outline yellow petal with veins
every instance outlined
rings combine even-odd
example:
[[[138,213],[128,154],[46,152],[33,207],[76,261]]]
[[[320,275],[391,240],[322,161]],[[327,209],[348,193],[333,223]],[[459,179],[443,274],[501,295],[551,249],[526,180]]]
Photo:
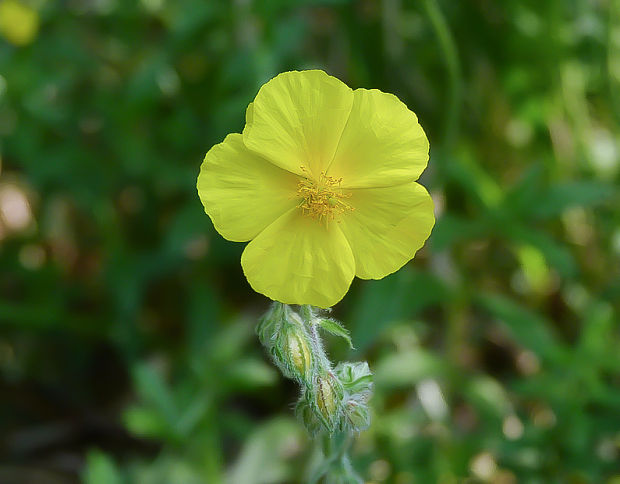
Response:
[[[241,134],[229,134],[223,142],[211,148],[202,164],[197,184],[198,193],[206,211],[218,232],[226,239],[241,242],[250,240],[281,215],[299,203],[296,196],[298,177],[270,163],[244,146]]]
[[[268,227],[249,243],[242,255],[241,262],[246,277],[254,290],[265,295],[274,300],[288,304],[307,304],[324,308],[330,307],[340,301],[347,291],[355,274],[355,261],[349,246],[337,223],[327,226],[314,219],[302,215],[296,207],[282,216]]]
[[[349,115],[353,101],[353,91],[342,82],[320,70],[283,72],[262,86],[246,114],[246,125],[243,132],[244,142],[248,148],[264,156],[278,166],[299,175],[304,175],[302,166],[317,178],[326,170],[332,160]]]
[[[356,261],[356,276],[365,279],[379,279],[396,271],[413,258],[429,236],[435,221],[433,211],[433,203],[431,197],[423,186],[414,182],[394,187],[363,189],[354,189],[348,202],[353,209],[342,216],[339,225],[348,241]]]
[[[377,90],[357,89],[354,93],[354,100],[352,109],[333,161],[330,166],[327,174],[333,177],[342,179],[342,188],[364,188],[393,186],[416,180],[427,166],[429,147],[427,138],[414,113],[395,96]]]

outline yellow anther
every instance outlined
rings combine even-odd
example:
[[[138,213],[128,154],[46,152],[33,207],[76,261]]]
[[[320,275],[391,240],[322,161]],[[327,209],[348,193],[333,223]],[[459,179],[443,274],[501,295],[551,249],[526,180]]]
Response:
[[[309,175],[299,180],[297,193],[301,200],[299,206],[302,210],[303,214],[309,216],[327,224],[337,215],[354,208],[347,204],[344,199],[351,197],[351,193],[345,193],[340,186],[342,179],[329,176],[322,172],[317,181]],[[302,167],[302,172],[307,173],[306,169]]]

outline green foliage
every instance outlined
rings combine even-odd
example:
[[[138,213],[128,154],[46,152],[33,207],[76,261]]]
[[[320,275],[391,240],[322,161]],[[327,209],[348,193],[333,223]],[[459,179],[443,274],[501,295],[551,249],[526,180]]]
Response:
[[[97,451],[92,451],[88,454],[87,461],[87,470],[83,481],[87,484],[121,484],[123,481],[117,468],[112,460],[108,456]]]
[[[505,0],[501,2],[300,0],[246,1],[163,0],[70,2],[18,0],[36,9],[39,20],[33,41],[16,47],[0,35],[0,468],[0,482],[71,483],[205,484],[301,483],[317,476],[318,455],[292,412],[298,389],[275,371],[254,332],[269,302],[251,291],[239,266],[241,247],[216,235],[194,191],[198,167],[208,148],[243,126],[245,109],[262,83],[283,70],[320,67],[353,86],[394,92],[416,112],[431,142],[431,158],[423,179],[437,206],[437,224],[425,248],[399,272],[379,281],[357,281],[334,313],[350,333],[328,323],[326,328],[345,338],[328,338],[330,360],[366,360],[375,377],[371,427],[359,435],[350,452],[353,467],[369,482],[615,483],[620,472],[620,1]],[[362,367],[337,369],[363,375]],[[363,424],[371,415],[350,414]]]

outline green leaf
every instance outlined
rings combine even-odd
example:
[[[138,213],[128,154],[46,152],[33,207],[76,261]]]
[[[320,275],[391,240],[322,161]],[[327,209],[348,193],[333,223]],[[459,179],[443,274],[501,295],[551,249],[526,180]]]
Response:
[[[533,207],[537,205],[541,198],[541,193],[545,193],[546,179],[543,165],[535,164],[526,170],[520,178],[509,190],[503,201],[502,208],[506,210],[509,214],[516,214],[523,216],[531,213]]]
[[[291,453],[291,449],[299,449],[302,444],[303,435],[300,427],[293,419],[277,417],[257,427],[247,438],[237,460],[230,469],[226,481],[227,483],[260,484],[271,484],[293,482],[293,477],[301,471],[290,461],[295,452]]]
[[[164,418],[156,411],[149,407],[139,406],[130,407],[124,412],[123,417],[124,424],[130,432],[136,435],[149,438],[165,438],[169,429],[168,425]]]
[[[245,357],[232,362],[225,372],[226,377],[226,381],[232,388],[247,389],[252,389],[271,386],[274,385],[278,378],[277,373],[272,366],[254,357]]]
[[[97,450],[93,450],[87,455],[86,471],[83,479],[85,484],[121,484],[123,481],[120,473],[114,461],[107,455]]]
[[[595,206],[611,198],[614,193],[614,189],[610,186],[602,183],[586,181],[573,182],[558,184],[549,188],[539,202],[532,207],[532,213],[536,218],[543,219],[547,219],[559,215],[567,209],[575,206],[588,207]]]
[[[362,351],[377,340],[378,336],[391,325],[400,320],[413,317],[421,310],[432,304],[444,303],[451,298],[449,290],[436,276],[407,267],[403,267],[399,271],[380,280],[372,281],[364,281],[361,285],[361,290],[354,304],[351,317],[353,338],[356,343],[358,351]]]
[[[350,335],[349,331],[339,322],[335,320],[331,319],[324,319],[319,319],[318,323],[322,329],[334,335],[341,337],[347,341],[351,349],[354,349]]]
[[[134,369],[133,375],[137,390],[141,397],[153,407],[165,420],[171,426],[177,421],[177,412],[173,397],[166,383],[158,372],[146,364],[141,364]]]
[[[502,419],[512,411],[512,407],[506,391],[498,381],[486,375],[481,375],[472,379],[465,387],[465,394],[468,400],[481,412],[488,418]]]
[[[414,350],[392,353],[379,360],[375,367],[375,382],[377,387],[385,389],[404,387],[410,386],[428,378],[441,376],[445,372],[446,364],[439,358],[431,353],[419,348],[414,349]]]
[[[537,248],[544,256],[549,265],[555,268],[560,276],[567,278],[571,278],[577,276],[577,265],[574,258],[568,249],[549,235],[539,230],[517,224],[508,225],[503,228],[504,234],[512,240],[531,245]]]
[[[447,166],[449,177],[461,186],[465,191],[471,195],[471,200],[476,202],[482,207],[487,209],[498,206],[501,202],[503,198],[502,190],[497,182],[476,159],[474,154],[470,152],[462,152],[455,156]]]
[[[477,297],[477,302],[498,319],[498,321],[520,345],[531,350],[541,357],[551,359],[557,358],[560,354],[562,348],[551,328],[552,323],[533,311],[501,295],[482,294]]]
[[[584,313],[584,319],[582,325],[582,329],[577,348],[584,361],[589,361],[588,369],[597,369],[608,364],[611,369],[620,365],[620,356],[617,350],[617,325],[612,306],[605,302],[601,301],[594,301],[588,305]]]
[[[208,410],[211,405],[211,399],[202,395],[199,397],[195,397],[187,407],[183,411],[175,426],[175,429],[178,434],[187,438],[193,432],[203,419]]]
[[[433,250],[441,251],[457,243],[485,236],[487,229],[484,219],[468,219],[452,214],[445,214],[438,219],[429,241],[431,243]]]

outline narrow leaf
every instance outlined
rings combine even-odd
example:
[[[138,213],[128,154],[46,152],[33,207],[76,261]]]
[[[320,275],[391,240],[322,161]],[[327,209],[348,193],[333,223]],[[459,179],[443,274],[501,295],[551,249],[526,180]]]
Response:
[[[319,324],[324,330],[334,335],[341,337],[347,341],[351,349],[354,349],[350,335],[348,330],[341,325],[338,321],[331,319],[320,319]]]
[[[497,318],[499,322],[520,345],[531,350],[542,358],[557,359],[562,353],[562,345],[553,331],[551,323],[536,312],[504,296],[497,294],[481,294],[476,299],[477,303],[483,307],[492,315]]]
[[[598,182],[582,181],[557,184],[548,189],[543,200],[532,207],[533,215],[539,219],[548,219],[559,215],[565,210],[572,207],[590,207],[598,205],[607,201],[614,195],[614,190],[611,186]]]

